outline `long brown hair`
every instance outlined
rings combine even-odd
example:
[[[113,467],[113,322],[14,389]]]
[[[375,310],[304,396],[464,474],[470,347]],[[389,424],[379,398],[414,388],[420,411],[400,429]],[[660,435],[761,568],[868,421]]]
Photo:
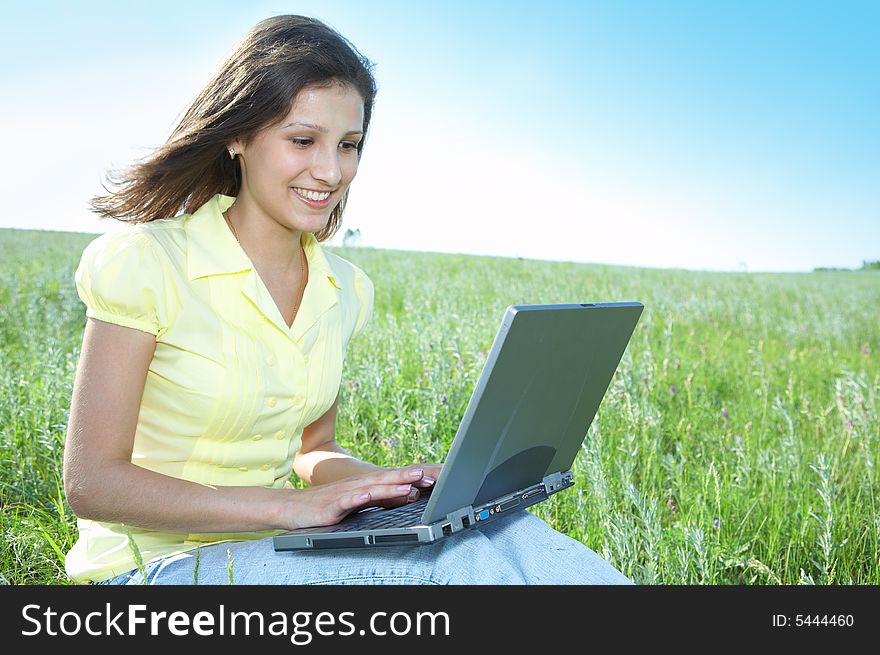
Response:
[[[142,223],[192,212],[218,193],[237,197],[241,183],[239,162],[230,158],[225,145],[238,138],[246,144],[263,128],[274,125],[287,115],[293,100],[304,87],[344,84],[357,91],[364,100],[363,136],[357,148],[360,158],[370,121],[376,93],[373,64],[356,50],[348,40],[319,20],[295,15],[280,15],[260,21],[246,34],[215,75],[196,97],[166,142],[147,157],[119,174],[108,172],[108,181],[119,189],[112,191],[102,184],[109,194],[92,198],[90,204],[93,211],[104,217],[134,223]],[[331,214],[328,225],[314,236],[320,241],[328,240],[339,229],[348,191]]]

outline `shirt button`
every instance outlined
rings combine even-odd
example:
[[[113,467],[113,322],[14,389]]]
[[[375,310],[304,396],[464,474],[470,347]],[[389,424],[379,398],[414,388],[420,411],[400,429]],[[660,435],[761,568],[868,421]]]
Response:
[[[267,402],[268,406],[271,407],[275,407],[277,403],[277,399],[274,397],[270,397]]]
[[[280,440],[284,439],[285,435],[284,431],[279,430],[275,435],[276,440]]]
[[[270,469],[269,465],[268,465],[265,464],[261,466],[261,470],[263,471],[267,471]]]
[[[253,436],[253,441],[258,441],[262,440],[263,436],[260,434],[258,434]]]
[[[248,470],[248,468],[244,466],[240,467],[239,466],[239,470],[243,472],[247,472]]]

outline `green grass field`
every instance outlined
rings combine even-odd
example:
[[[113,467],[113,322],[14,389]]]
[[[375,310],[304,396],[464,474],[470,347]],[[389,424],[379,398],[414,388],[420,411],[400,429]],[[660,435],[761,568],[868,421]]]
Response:
[[[645,312],[575,465],[577,487],[531,509],[558,529],[582,541],[640,584],[880,584],[880,435],[880,272],[822,272],[806,274],[707,273],[363,249],[332,249],[362,267],[376,283],[376,312],[366,333],[350,345],[343,375],[338,439],[359,456],[386,465],[443,460],[507,304],[635,300],[645,303]],[[62,557],[76,539],[75,519],[62,494],[61,463],[71,392],[86,316],[72,280],[82,250],[96,235],[0,229],[0,582],[15,584],[66,584]]]

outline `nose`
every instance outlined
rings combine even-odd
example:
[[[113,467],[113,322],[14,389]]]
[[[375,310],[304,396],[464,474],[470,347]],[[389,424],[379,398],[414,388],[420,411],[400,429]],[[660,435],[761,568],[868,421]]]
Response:
[[[338,185],[342,177],[342,172],[340,164],[338,148],[316,148],[311,170],[312,177],[317,180],[324,183],[329,186],[334,187]]]

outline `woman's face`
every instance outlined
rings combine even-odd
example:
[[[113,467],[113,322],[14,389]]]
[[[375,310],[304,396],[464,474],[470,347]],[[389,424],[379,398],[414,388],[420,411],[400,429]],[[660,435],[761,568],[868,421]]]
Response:
[[[247,146],[237,142],[230,145],[241,155],[242,187],[237,199],[244,205],[254,205],[264,214],[290,229],[312,232],[317,232],[326,226],[331,214],[356,174],[358,165],[358,144],[362,138],[364,103],[358,92],[346,86],[335,84],[328,87],[307,87],[298,94],[288,115],[277,125],[261,130]]]

